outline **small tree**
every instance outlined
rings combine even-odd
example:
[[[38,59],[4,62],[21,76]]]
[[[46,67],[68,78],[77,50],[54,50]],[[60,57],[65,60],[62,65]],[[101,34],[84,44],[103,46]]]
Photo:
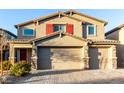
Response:
[[[7,37],[5,32],[1,30],[0,33],[0,46],[1,56],[1,60],[0,58],[1,62],[1,77],[3,74],[3,48],[5,48],[7,44]]]

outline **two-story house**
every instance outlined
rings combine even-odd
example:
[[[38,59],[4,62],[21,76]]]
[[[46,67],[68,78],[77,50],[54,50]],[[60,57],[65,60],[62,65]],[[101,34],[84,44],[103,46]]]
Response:
[[[117,58],[118,63],[118,67],[124,67],[124,24],[122,24],[112,29],[106,33],[105,34],[107,39],[117,40],[121,42],[117,45],[117,54],[118,60]]]
[[[0,38],[0,46],[2,42],[4,42],[4,41],[1,42],[1,38],[4,38],[4,40],[8,41],[7,40],[10,40],[10,39],[16,39],[18,37],[14,34],[12,32],[8,31],[9,30],[3,29],[3,28],[0,28],[0,36],[2,37]],[[3,49],[3,60],[8,60],[8,57],[9,57],[9,46],[6,45],[6,47],[4,47],[4,49]],[[0,52],[1,55],[1,52]],[[1,57],[0,58],[1,59]],[[3,40],[3,39],[2,39]]]
[[[117,68],[116,47],[115,45],[119,42],[115,40],[106,40],[104,36],[104,28],[106,24],[107,26],[107,22],[78,12],[74,10],[68,10],[70,11],[63,12],[59,12],[37,18],[33,20],[30,20],[26,22],[15,25],[18,34],[17,39],[8,41],[10,42],[10,60],[13,64],[19,61],[23,61],[24,60],[32,64],[32,67],[36,69],[113,69]]]

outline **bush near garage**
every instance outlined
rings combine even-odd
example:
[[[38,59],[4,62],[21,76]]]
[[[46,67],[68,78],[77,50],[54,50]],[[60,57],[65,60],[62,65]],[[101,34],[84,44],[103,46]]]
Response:
[[[22,62],[19,62],[13,65],[10,69],[10,74],[15,76],[19,77],[23,76],[27,74],[31,71],[31,65],[28,63],[24,61],[20,61]]]

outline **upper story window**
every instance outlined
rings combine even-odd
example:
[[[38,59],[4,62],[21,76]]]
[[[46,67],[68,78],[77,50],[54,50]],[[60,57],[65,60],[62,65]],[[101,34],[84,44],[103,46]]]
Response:
[[[87,35],[90,36],[96,36],[96,26],[94,25],[87,25]]]
[[[58,25],[53,25],[53,30],[54,32],[59,31],[65,31],[65,25],[64,25],[56,24]]]
[[[23,29],[23,36],[34,36],[34,30],[32,29]]]

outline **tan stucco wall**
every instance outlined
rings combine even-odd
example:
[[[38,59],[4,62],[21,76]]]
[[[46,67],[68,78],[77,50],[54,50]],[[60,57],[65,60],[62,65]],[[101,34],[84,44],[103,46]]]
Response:
[[[124,44],[124,27],[120,29],[119,34],[119,38],[120,44]]]
[[[60,19],[58,15],[57,17],[54,17],[41,22],[38,22],[36,28],[36,36],[37,38],[40,37],[47,35],[45,34],[46,32],[46,26],[47,22],[49,25],[50,23],[55,24],[68,24],[66,23],[70,24],[74,24],[74,35],[79,36],[77,37],[82,37],[83,35],[83,27],[81,22],[70,18],[68,17],[60,17]],[[72,16],[85,22],[87,22],[95,25],[97,29],[96,36],[90,36],[86,37],[89,39],[98,40],[103,40],[104,38],[104,23],[100,22],[84,16],[81,16],[77,14],[73,14]],[[31,24],[29,24],[21,27],[24,28],[22,27],[34,29],[35,27],[34,23]],[[21,37],[22,39],[21,32],[21,31],[18,31],[18,33],[19,37]],[[30,37],[28,38],[32,38],[34,37]],[[25,36],[24,38],[26,38]]]
[[[87,44],[87,42],[86,41],[82,41],[69,36],[65,36],[59,37],[59,35],[55,37],[53,37],[51,38],[53,39],[49,38],[45,40],[43,40],[40,42],[41,41],[37,42],[38,47],[39,46],[82,46]]]
[[[82,37],[82,27],[81,22],[71,19],[67,17],[60,17],[62,18],[57,17],[55,18],[53,18],[42,23],[43,22],[39,22],[40,24],[39,26],[38,24],[38,29],[37,27],[38,31],[36,35],[37,37],[41,37],[41,33],[44,37],[46,34],[45,35],[46,32],[46,24],[65,24],[66,26],[67,22],[69,24],[73,24],[74,26],[74,35],[81,37]],[[43,31],[43,32],[42,33],[42,31]]]
[[[28,36],[23,36],[23,28],[31,29],[35,30],[35,24],[33,23],[29,24],[28,24],[24,26],[22,26],[18,29],[17,34],[18,38],[21,39],[28,39],[35,38],[36,34],[36,33],[35,31],[34,36],[30,36],[26,37]]]
[[[89,39],[98,40],[104,40],[104,23],[102,23],[100,22],[87,17],[76,14],[74,14],[73,17],[78,18],[81,20],[83,20],[85,22],[92,23],[90,24],[96,25],[96,36],[90,36],[86,37]]]
[[[81,37],[82,37],[82,27],[81,22],[77,21],[78,20],[71,19],[67,17],[63,17],[59,18],[58,16],[53,18],[52,18],[48,20],[42,21],[44,22],[39,22],[39,24],[37,24],[36,29],[36,38],[43,37],[41,36],[46,36],[46,24],[68,24],[66,23],[70,24],[73,24],[74,26],[74,35]],[[18,32],[18,36],[21,38],[25,38],[27,37],[22,37],[22,32],[21,28],[24,28],[22,27],[27,28],[34,29],[35,27],[34,23],[30,24],[27,25],[23,26],[22,26]]]

